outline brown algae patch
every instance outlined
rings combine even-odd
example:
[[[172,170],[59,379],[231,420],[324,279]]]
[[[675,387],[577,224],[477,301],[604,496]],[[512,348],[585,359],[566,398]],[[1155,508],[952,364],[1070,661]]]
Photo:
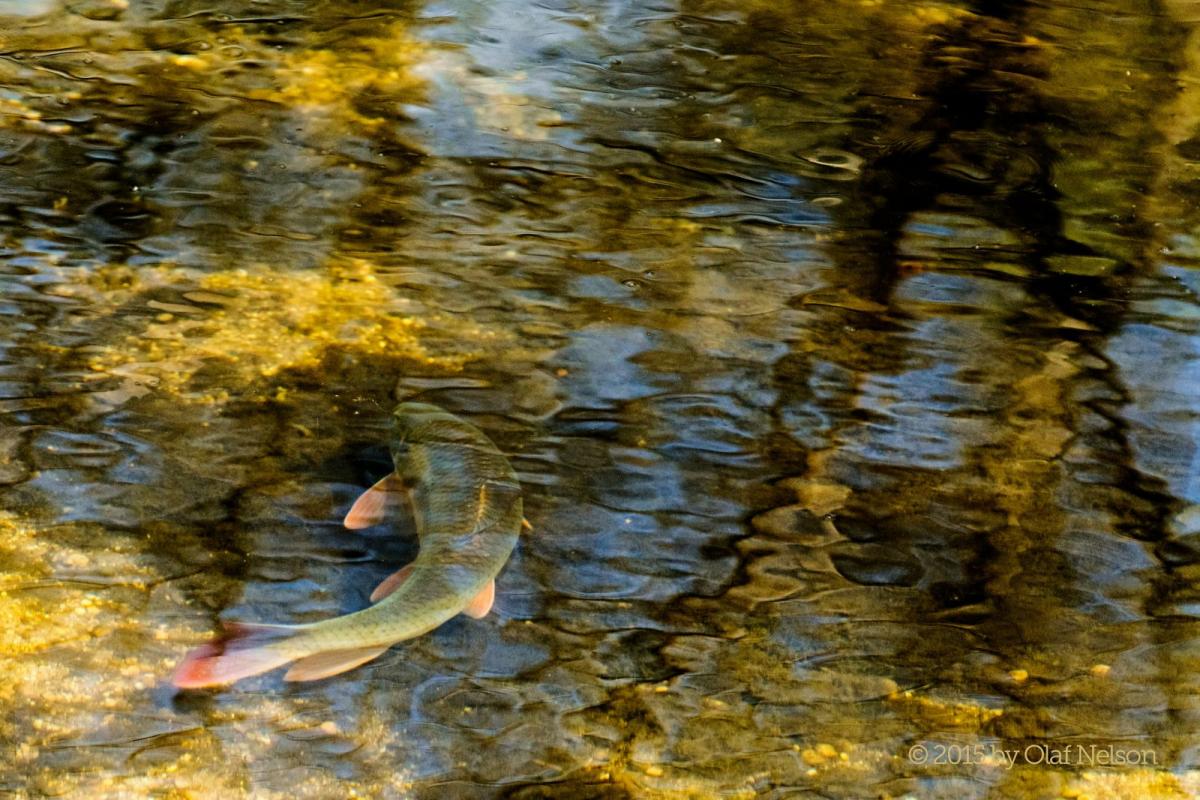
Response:
[[[589,713],[578,717],[577,733],[596,746],[583,768],[598,782],[612,784],[631,796],[667,799],[764,796],[774,786],[811,784],[825,787],[858,787],[884,780],[893,762],[891,751],[874,745],[860,746],[844,736],[808,742],[800,737],[825,725],[816,706],[843,708],[896,689],[894,682],[872,676],[826,672],[797,672],[783,650],[753,631],[736,640],[690,639],[678,642],[666,653],[672,668],[681,672],[680,679],[626,685],[612,690],[599,715]],[[848,733],[848,727],[835,722],[839,733]]]
[[[973,703],[958,702],[917,694],[910,690],[898,691],[888,694],[887,700],[924,728],[948,731],[978,732],[1005,713],[1003,709],[988,707]]]
[[[188,394],[188,385],[201,368],[219,364],[225,371],[221,388],[202,395],[202,400],[219,401],[235,394],[244,399],[285,399],[286,389],[271,383],[284,370],[311,370],[317,368],[331,348],[353,352],[356,356],[404,359],[446,371],[457,371],[478,353],[466,352],[431,353],[421,339],[432,322],[446,321],[438,315],[418,316],[397,297],[395,291],[378,280],[368,263],[356,259],[318,272],[283,272],[269,268],[221,272],[202,276],[189,285],[182,270],[166,276],[194,306],[180,306],[153,316],[142,331],[126,336],[123,344],[93,352],[88,363],[90,370],[154,382],[158,389],[175,394]],[[455,325],[454,341],[488,338],[488,333],[468,325]],[[245,398],[242,389],[250,384],[258,387],[257,394]]]
[[[33,107],[26,98],[7,90],[0,90],[0,130],[17,130],[57,134],[70,132],[70,127],[62,122],[43,120],[43,112]],[[78,93],[72,93],[70,99],[77,99]]]

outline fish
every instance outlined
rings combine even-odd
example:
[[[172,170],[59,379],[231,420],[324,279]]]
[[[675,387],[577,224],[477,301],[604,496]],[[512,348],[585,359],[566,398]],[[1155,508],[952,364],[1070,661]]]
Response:
[[[420,544],[416,560],[384,579],[369,597],[373,605],[359,611],[313,623],[290,625],[225,622],[220,636],[188,653],[174,672],[172,682],[177,688],[188,689],[224,685],[289,664],[286,681],[311,681],[345,672],[380,656],[393,644],[425,634],[460,614],[482,619],[494,605],[495,579],[515,549],[524,521],[520,482],[507,459],[481,430],[451,413],[428,403],[404,402],[393,409],[390,448],[395,470],[361,495],[347,513],[343,524],[350,529],[362,529],[382,521],[393,498],[408,496]]]

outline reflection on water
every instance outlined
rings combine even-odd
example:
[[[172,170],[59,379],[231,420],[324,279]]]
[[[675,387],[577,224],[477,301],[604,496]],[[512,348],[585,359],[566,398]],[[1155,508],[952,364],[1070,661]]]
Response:
[[[1190,3],[836,3],[682,2],[662,4],[421,2],[391,8],[307,0],[284,4],[90,0],[72,4],[0,3],[0,542],[1,792],[40,796],[471,797],[1191,797],[1199,794],[1200,352],[1195,187],[1200,32]],[[496,611],[483,621],[457,620],[344,677],[299,686],[268,674],[217,693],[174,695],[164,680],[179,657],[224,618],[304,622],[363,607],[370,588],[414,553],[410,522],[354,534],[337,523],[355,494],[388,469],[383,447],[391,404],[410,397],[440,404],[486,428],[519,469],[533,526],[500,578]]]

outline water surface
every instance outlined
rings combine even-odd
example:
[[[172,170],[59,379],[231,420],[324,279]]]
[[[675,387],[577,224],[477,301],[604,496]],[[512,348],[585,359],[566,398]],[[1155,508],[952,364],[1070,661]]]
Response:
[[[0,670],[0,791],[17,797],[854,798],[1193,797],[1200,793],[1200,330],[1197,165],[1200,21],[1193,3],[573,2],[230,2],[90,0],[0,3]],[[359,533],[338,524],[355,495],[386,472],[387,414],[402,399],[437,403],[481,426],[513,459],[533,526],[499,579],[496,612],[481,621],[458,619],[347,675],[311,684],[285,684],[276,672],[215,692],[176,694],[166,681],[177,659],[228,619],[299,623],[350,611],[416,550],[408,518]],[[1097,749],[1126,755],[1117,767],[1083,758]]]

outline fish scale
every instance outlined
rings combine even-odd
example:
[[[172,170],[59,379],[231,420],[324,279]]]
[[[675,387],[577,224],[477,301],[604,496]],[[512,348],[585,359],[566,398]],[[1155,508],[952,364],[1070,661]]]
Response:
[[[229,624],[224,636],[189,653],[175,673],[175,685],[186,688],[224,684],[299,660],[286,676],[288,680],[308,680],[335,674],[370,660],[394,643],[426,633],[464,611],[478,617],[472,607],[482,596],[490,608],[492,583],[516,545],[524,517],[518,478],[505,457],[478,428],[433,405],[404,402],[394,410],[391,451],[396,471],[362,496],[347,516],[347,527],[361,527],[374,521],[382,511],[386,494],[395,491],[397,484],[407,490],[421,547],[415,562],[380,585],[387,595],[367,609],[324,621],[301,625]]]

